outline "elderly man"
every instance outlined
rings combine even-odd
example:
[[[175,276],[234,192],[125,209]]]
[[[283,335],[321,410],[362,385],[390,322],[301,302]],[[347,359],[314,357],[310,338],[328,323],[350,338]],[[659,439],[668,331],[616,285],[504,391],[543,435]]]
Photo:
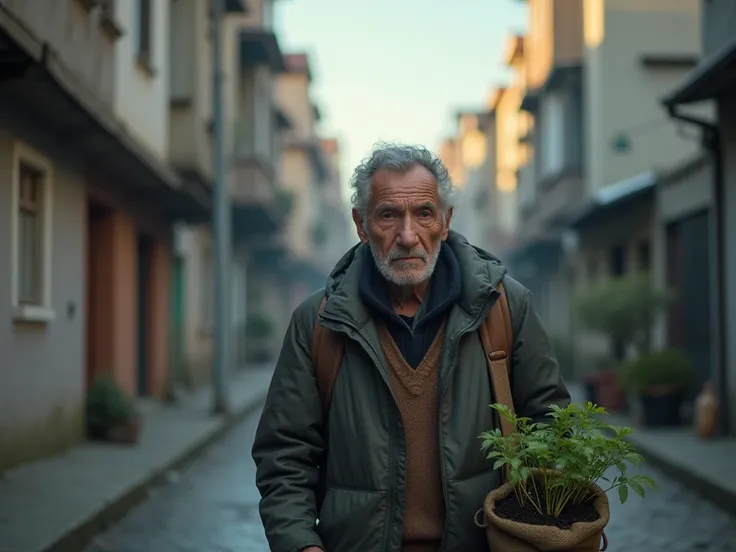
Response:
[[[335,267],[324,289],[309,297],[293,312],[252,449],[261,499],[260,510],[271,552],[470,552],[487,550],[484,532],[472,522],[487,493],[501,484],[501,476],[480,450],[479,434],[499,423],[489,406],[495,399],[479,329],[504,288],[513,338],[510,356],[510,390],[517,413],[535,419],[543,417],[552,403],[563,407],[570,401],[547,335],[533,307],[529,291],[506,274],[500,262],[450,229],[453,213],[453,186],[442,161],[422,147],[380,146],[353,174],[353,218],[360,241]],[[340,336],[344,343],[328,409],[324,409],[311,349],[315,323]]]

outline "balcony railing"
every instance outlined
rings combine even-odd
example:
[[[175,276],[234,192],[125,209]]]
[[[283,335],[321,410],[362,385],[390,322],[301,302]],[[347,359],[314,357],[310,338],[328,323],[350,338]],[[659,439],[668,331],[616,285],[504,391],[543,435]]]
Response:
[[[232,147],[230,156],[228,180],[232,200],[236,203],[243,205],[263,204],[273,202],[276,196],[276,165],[279,161],[276,157],[277,150],[270,134],[257,140],[256,129],[249,122],[240,121],[233,126],[231,133]]]

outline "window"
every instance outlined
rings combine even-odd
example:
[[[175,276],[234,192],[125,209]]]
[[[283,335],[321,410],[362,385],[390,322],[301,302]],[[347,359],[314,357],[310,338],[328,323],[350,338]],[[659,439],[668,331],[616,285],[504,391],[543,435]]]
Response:
[[[39,305],[42,299],[42,266],[43,200],[43,187],[44,173],[21,161],[19,168],[18,232],[18,302],[22,304]]]
[[[49,321],[52,317],[50,291],[51,284],[52,190],[53,173],[50,162],[31,149],[20,144],[16,144],[13,157],[12,267],[11,299],[17,318],[38,321]]]
[[[137,27],[137,54],[140,60],[144,61],[149,65],[152,60],[152,27],[153,23],[152,4],[152,0],[137,0],[136,29]]]
[[[565,158],[565,105],[563,99],[559,94],[550,92],[541,100],[540,119],[540,155],[541,159],[540,174],[542,178],[555,174],[564,168]]]

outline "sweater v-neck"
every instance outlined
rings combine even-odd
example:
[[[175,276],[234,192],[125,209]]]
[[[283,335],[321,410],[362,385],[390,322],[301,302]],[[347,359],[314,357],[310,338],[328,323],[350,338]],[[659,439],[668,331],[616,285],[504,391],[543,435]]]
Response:
[[[388,363],[395,373],[402,384],[411,395],[417,397],[423,393],[430,375],[437,369],[441,356],[441,348],[444,341],[446,322],[443,322],[423,359],[415,369],[405,359],[387,327],[383,324],[378,324],[379,336]]]

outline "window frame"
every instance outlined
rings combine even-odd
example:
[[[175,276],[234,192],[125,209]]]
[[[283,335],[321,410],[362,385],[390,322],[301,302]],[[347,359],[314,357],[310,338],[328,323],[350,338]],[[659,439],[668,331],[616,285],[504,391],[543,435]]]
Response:
[[[21,142],[15,142],[13,146],[12,159],[11,224],[11,306],[13,310],[13,318],[18,321],[37,322],[48,322],[54,319],[55,313],[52,307],[52,263],[54,167],[50,159],[31,147]],[[20,194],[21,188],[20,175],[23,164],[39,171],[42,176],[40,217],[41,215],[40,252],[41,275],[39,304],[21,303],[19,295],[20,289]]]

